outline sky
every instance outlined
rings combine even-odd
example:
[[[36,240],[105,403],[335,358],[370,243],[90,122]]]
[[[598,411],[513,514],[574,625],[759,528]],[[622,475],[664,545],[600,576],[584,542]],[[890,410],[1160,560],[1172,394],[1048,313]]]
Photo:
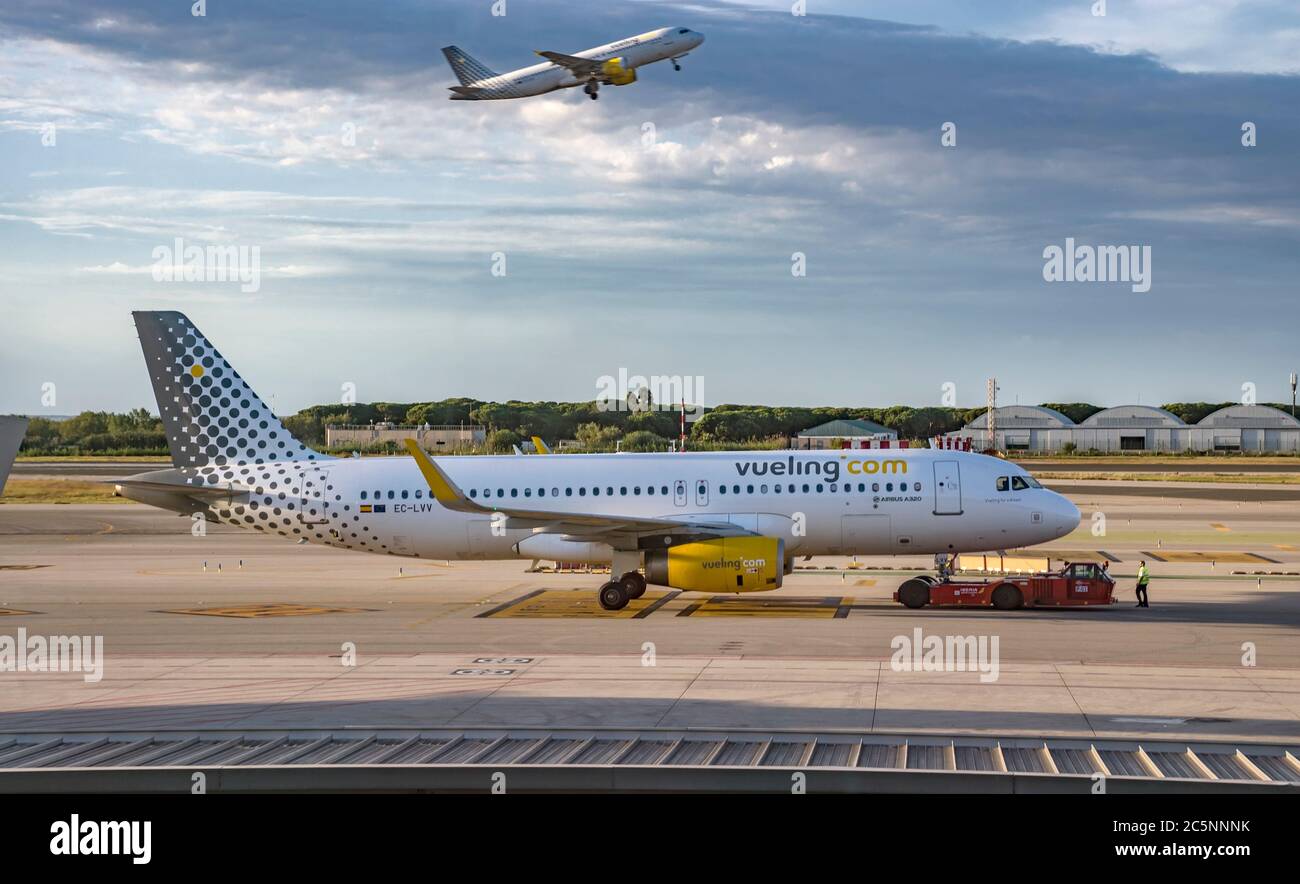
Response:
[[[1089,401],[1100,405],[1235,400],[1252,383],[1261,402],[1287,400],[1300,310],[1300,4],[1267,0],[1110,0],[1102,17],[1090,1],[814,0],[786,3],[504,0],[423,0],[381,2],[208,0],[202,17],[176,0],[5,0],[0,22],[0,414],[155,408],[129,311],[181,309],[281,414],[355,393],[359,401],[592,399],[617,374],[695,377],[704,404],[981,406],[993,375],[1003,403]],[[577,89],[512,102],[447,101],[454,79],[438,48],[453,43],[499,72],[534,63],[534,49],[573,52],[662,26],[689,26],[707,39],[675,72],[663,62],[591,102]],[[1150,248],[1151,283],[1045,281],[1045,249],[1077,244]],[[256,248],[260,284],[155,279],[159,250],[181,245]]]

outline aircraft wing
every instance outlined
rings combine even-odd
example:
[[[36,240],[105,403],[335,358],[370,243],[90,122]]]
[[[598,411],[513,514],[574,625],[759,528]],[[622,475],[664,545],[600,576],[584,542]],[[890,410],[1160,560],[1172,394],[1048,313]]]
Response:
[[[406,444],[422,473],[434,497],[442,506],[456,511],[487,515],[499,512],[507,517],[512,528],[531,528],[542,533],[557,533],[589,539],[607,539],[610,534],[636,534],[739,535],[751,533],[730,522],[681,521],[670,519],[550,511],[510,506],[488,506],[469,499],[440,467],[431,460],[413,439],[407,439]]]
[[[559,66],[566,68],[579,78],[585,78],[597,75],[601,72],[601,62],[585,58],[548,51],[537,51],[536,54]]]

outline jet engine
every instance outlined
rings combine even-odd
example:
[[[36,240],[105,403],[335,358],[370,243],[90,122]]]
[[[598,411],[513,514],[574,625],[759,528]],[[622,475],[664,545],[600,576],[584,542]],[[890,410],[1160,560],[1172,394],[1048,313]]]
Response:
[[[620,86],[631,84],[638,79],[634,68],[625,65],[623,57],[615,57],[604,62],[601,67],[603,79],[611,85]]]
[[[645,555],[646,581],[651,584],[691,591],[712,592],[748,592],[772,590],[781,587],[785,565],[784,540],[777,538],[754,536],[742,536],[696,541],[665,549],[647,551]]]

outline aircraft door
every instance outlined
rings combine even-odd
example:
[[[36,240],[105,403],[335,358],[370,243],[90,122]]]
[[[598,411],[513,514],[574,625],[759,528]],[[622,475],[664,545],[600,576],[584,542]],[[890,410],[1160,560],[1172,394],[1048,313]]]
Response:
[[[301,477],[302,484],[299,502],[299,519],[305,524],[323,524],[328,522],[327,504],[327,479],[329,470],[314,468],[304,471]]]
[[[958,514],[962,513],[962,507],[959,472],[959,464],[954,459],[934,462],[935,498],[934,514]]]
[[[685,480],[676,480],[674,483],[674,502],[675,506],[683,507],[686,506],[688,499],[687,484]]]
[[[695,503],[697,507],[704,507],[708,505],[709,501],[709,483],[705,480],[700,479],[695,481]]]

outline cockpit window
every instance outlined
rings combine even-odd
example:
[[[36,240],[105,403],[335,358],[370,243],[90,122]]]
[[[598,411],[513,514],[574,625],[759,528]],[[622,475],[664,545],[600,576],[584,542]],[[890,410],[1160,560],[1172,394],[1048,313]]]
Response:
[[[687,29],[683,28],[678,31],[679,34],[685,34],[689,33],[689,29]]]
[[[1024,477],[1018,476],[1012,476],[1012,490],[1027,490],[1030,486]]]
[[[1006,492],[1009,488],[1009,477],[1003,476],[996,479],[996,487],[999,492]]]

